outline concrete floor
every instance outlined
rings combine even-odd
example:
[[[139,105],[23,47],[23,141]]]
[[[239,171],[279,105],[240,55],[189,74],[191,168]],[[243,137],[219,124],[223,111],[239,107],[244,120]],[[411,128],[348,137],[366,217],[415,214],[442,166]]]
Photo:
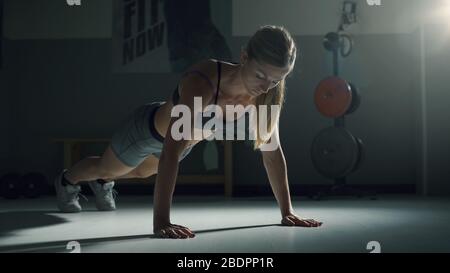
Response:
[[[189,227],[197,234],[196,238],[184,240],[154,238],[152,234],[152,196],[119,196],[117,203],[118,210],[111,212],[99,212],[95,210],[93,196],[89,197],[89,203],[82,202],[84,212],[75,214],[65,214],[57,212],[52,196],[38,199],[0,200],[0,252],[71,252],[67,248],[68,241],[76,241],[80,244],[81,252],[175,252],[179,253],[202,252],[222,252],[226,253],[241,252],[281,252],[314,252],[351,252],[368,253],[368,243],[375,240],[379,243],[381,252],[450,252],[450,198],[427,198],[414,196],[385,195],[376,200],[348,198],[336,198],[319,201],[304,199],[294,200],[294,206],[298,214],[306,218],[312,218],[325,222],[321,228],[279,227],[280,216],[278,208],[273,198],[242,198],[226,199],[222,197],[175,197],[172,212],[172,221]]]

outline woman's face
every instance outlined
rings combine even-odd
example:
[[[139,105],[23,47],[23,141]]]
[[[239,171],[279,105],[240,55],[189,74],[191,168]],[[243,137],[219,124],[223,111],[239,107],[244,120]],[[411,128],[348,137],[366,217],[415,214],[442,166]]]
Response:
[[[291,66],[282,68],[263,63],[259,63],[254,60],[249,60],[245,52],[241,53],[241,65],[242,63],[241,74],[243,83],[249,95],[253,96],[257,96],[261,94],[266,93],[271,89],[275,87],[289,74],[293,67]]]

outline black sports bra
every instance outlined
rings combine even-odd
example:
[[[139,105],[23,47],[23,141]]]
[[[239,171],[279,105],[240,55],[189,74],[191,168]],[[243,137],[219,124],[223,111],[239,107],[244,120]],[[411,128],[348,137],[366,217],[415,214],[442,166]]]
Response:
[[[214,104],[217,105],[219,89],[220,85],[221,73],[221,62],[217,60],[217,68],[218,78],[216,94]],[[185,73],[183,74],[185,75],[191,73],[199,73],[197,74],[207,80],[212,87],[214,86],[209,78],[202,72],[198,70],[193,70]],[[179,99],[180,97],[178,91],[178,86],[177,86],[174,91],[172,97],[172,101],[173,105],[177,105],[179,103]],[[233,123],[234,129],[235,127],[234,134],[235,140],[237,137],[237,132],[241,130],[237,127],[237,119],[232,121],[228,123]],[[201,119],[201,128],[212,118],[203,116]],[[249,125],[248,115],[243,115],[238,119],[245,118],[246,120],[246,128],[243,129],[248,133],[248,123]],[[223,121],[222,134],[227,134],[226,129],[226,125],[228,122],[224,120],[221,121]]]
[[[214,104],[217,104],[219,89],[220,85],[221,73],[221,62],[219,61],[217,61],[217,69],[218,77],[217,88],[216,93],[215,100]],[[214,86],[209,78],[202,72],[198,70],[194,70],[184,73],[183,76],[184,76],[191,73],[196,73],[200,76],[207,80],[212,87]],[[178,86],[177,86],[174,91],[172,97],[172,101],[173,105],[177,105],[179,102],[180,97],[179,93]]]

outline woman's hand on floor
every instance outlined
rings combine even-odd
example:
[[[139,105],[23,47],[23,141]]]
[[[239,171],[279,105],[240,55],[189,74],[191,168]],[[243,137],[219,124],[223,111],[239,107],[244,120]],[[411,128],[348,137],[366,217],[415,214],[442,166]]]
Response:
[[[312,219],[302,219],[294,214],[289,214],[285,216],[284,216],[281,221],[281,224],[287,226],[292,226],[311,227],[318,227],[322,225],[322,223]]]
[[[195,234],[188,228],[180,225],[172,224],[167,224],[169,225],[164,225],[160,227],[154,228],[154,234],[159,237],[165,238],[182,239],[191,238],[195,237]]]

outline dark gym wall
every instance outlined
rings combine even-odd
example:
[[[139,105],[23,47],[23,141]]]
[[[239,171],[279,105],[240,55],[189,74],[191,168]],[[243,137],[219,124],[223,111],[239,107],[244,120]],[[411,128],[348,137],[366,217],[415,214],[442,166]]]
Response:
[[[2,69],[0,69],[0,133],[0,160],[1,164],[0,169],[0,173],[2,173],[10,168],[9,156],[11,153],[10,148],[11,148],[10,144],[11,142],[10,127],[12,120],[11,113],[12,109],[11,108],[10,89],[9,80],[10,74],[5,66],[5,60],[4,60]],[[6,49],[6,43],[4,40],[3,48]]]
[[[7,86],[10,103],[0,102],[3,114],[0,120],[10,124],[8,132],[0,135],[2,151],[9,146],[9,154],[0,156],[2,169],[16,169],[22,172],[42,169],[51,179],[62,166],[61,148],[49,141],[55,137],[109,137],[122,118],[136,106],[149,101],[164,100],[173,88],[178,76],[174,74],[111,74],[111,39],[106,38],[58,39],[22,39],[8,41],[5,48],[5,69],[0,71],[1,87]],[[342,75],[359,86],[363,97],[362,105],[355,114],[347,118],[347,127],[355,135],[363,139],[367,146],[366,161],[361,170],[349,177],[349,182],[359,184],[416,184],[420,178],[418,171],[420,167],[420,115],[419,111],[420,99],[419,80],[418,33],[409,34],[384,34],[356,35],[355,40],[355,50],[349,58],[342,62]],[[331,59],[321,45],[322,35],[295,36],[302,55],[292,76],[288,80],[287,99],[280,124],[280,132],[289,170],[290,184],[312,184],[331,183],[317,174],[310,161],[309,152],[311,142],[320,129],[333,125],[331,121],[319,115],[313,105],[313,91],[318,81],[330,73]],[[240,143],[236,143],[234,151],[234,181],[236,185],[267,185],[267,180],[259,154]],[[441,77],[448,65],[442,61],[429,68],[427,89],[438,90],[433,99],[444,104],[445,77]],[[232,36],[229,30],[222,30],[233,52],[234,59],[238,60],[240,48],[249,37]],[[430,165],[449,158],[443,158],[438,143],[430,138]],[[430,177],[440,177],[441,186],[435,189],[444,189],[449,176],[441,166],[439,170],[429,168]],[[435,123],[434,131],[441,130],[442,135],[433,134],[442,142],[450,136],[449,130]],[[441,117],[440,111],[437,107],[429,118]],[[228,19],[231,26],[231,18],[220,17],[224,23]],[[433,55],[434,60],[441,60],[439,55]],[[98,31],[97,35],[102,36],[104,31]],[[429,110],[432,105],[429,99]]]
[[[10,39],[57,39],[92,38],[96,39],[107,38],[111,38],[112,30],[112,0],[80,0],[82,6],[69,6],[66,0],[42,0],[38,1],[30,0],[3,0],[5,13],[4,18],[5,29],[4,34]]]
[[[21,171],[32,170],[43,170],[52,174],[61,167],[61,147],[51,142],[52,138],[72,137],[77,138],[108,138],[126,115],[140,104],[155,100],[164,100],[176,79],[173,75],[147,74],[111,74],[111,59],[110,40],[104,39],[84,40],[13,40],[10,53],[15,56],[12,66],[14,71],[13,98],[13,109],[19,109],[15,113],[12,133],[14,137],[13,146],[15,150],[13,155],[17,166]]]
[[[450,193],[450,123],[450,112],[448,111],[450,99],[450,89],[448,79],[450,68],[450,33],[448,25],[429,25],[425,27],[424,43],[425,47],[425,62],[424,66],[426,82],[426,95],[425,97],[427,137],[427,189],[428,193],[438,195]]]
[[[3,7],[4,5],[3,0],[0,0],[0,163],[1,161],[0,170],[0,174],[10,169],[12,165],[9,159],[11,154],[11,135],[8,133],[12,130],[10,128],[12,120],[11,113],[11,97],[10,80],[11,74],[5,64],[7,57],[5,53],[5,49],[7,49],[7,42],[4,36],[3,29],[4,31]]]

